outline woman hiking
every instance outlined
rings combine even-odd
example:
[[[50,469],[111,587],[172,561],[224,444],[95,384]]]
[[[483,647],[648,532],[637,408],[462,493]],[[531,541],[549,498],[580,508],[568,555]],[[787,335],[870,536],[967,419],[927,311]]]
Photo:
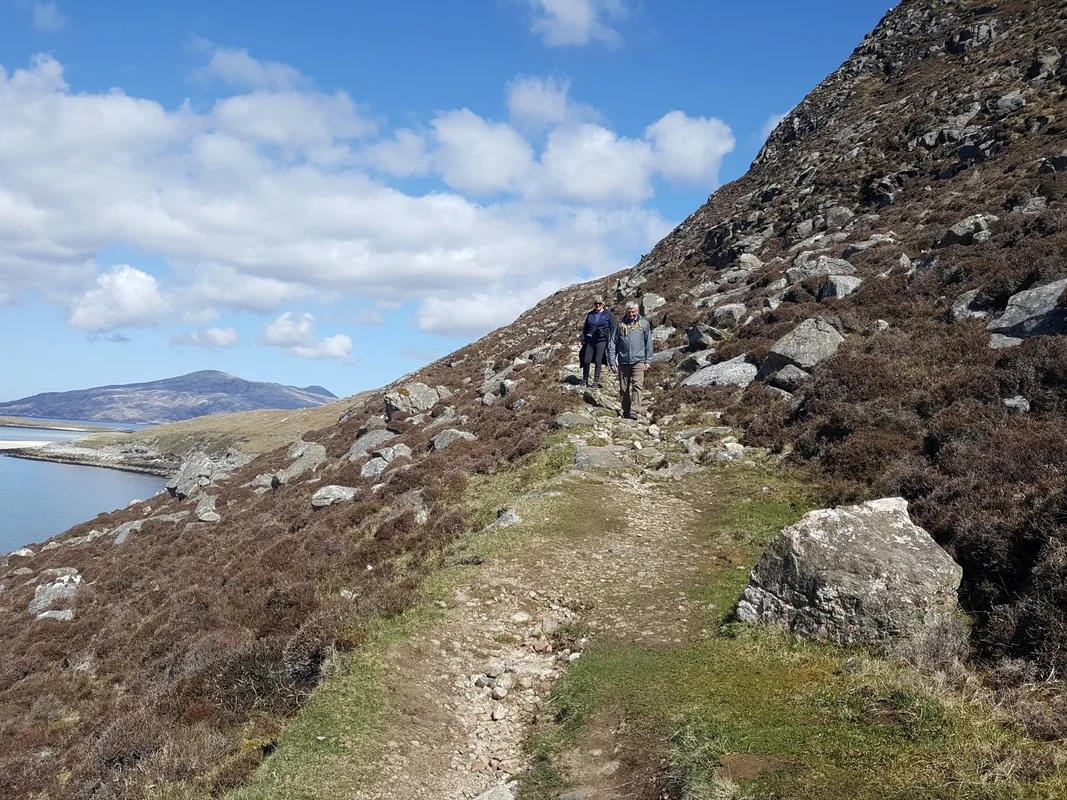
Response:
[[[603,297],[595,296],[593,304],[593,308],[587,315],[580,337],[582,345],[581,360],[583,375],[581,383],[582,388],[588,386],[590,365],[595,364],[593,388],[600,388],[601,372],[608,346],[615,332],[616,322],[610,310],[605,308]]]

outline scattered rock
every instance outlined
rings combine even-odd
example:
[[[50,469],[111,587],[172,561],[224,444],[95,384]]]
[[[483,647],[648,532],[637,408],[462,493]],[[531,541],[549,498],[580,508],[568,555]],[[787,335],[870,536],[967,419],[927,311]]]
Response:
[[[28,613],[39,618],[47,612],[51,611],[58,604],[73,600],[78,592],[83,580],[77,569],[66,567],[42,570],[38,577],[38,584],[35,589],[35,594],[28,607]],[[73,618],[73,612],[66,612],[71,615],[63,618],[68,619]]]
[[[755,379],[758,371],[757,367],[746,360],[746,356],[740,356],[733,359],[705,367],[687,378],[682,383],[683,387],[731,386],[746,387]]]
[[[115,537],[114,545],[122,545],[134,532],[140,531],[143,525],[143,520],[138,520],[127,522],[120,525],[112,532]]]
[[[736,326],[744,316],[746,312],[746,306],[742,303],[731,303],[719,307],[714,310],[712,314],[712,320],[715,326],[722,328],[728,328]]]
[[[811,318],[803,322],[775,343],[760,369],[758,378],[764,379],[790,364],[806,371],[834,355],[844,339],[831,324],[822,318]]]
[[[577,446],[575,454],[574,463],[575,468],[579,470],[604,469],[623,469],[630,465],[619,456],[621,448],[610,446],[583,446]]]
[[[713,347],[715,343],[726,339],[726,334],[722,331],[709,325],[696,325],[687,330],[687,336],[690,348],[694,350],[707,349]]]
[[[293,445],[287,453],[287,457],[295,460],[291,465],[275,473],[272,484],[276,487],[285,485],[308,472],[313,472],[326,461],[327,456],[325,447],[317,443],[310,443],[301,441]]]
[[[388,421],[391,421],[402,416],[408,416],[431,410],[441,399],[438,389],[432,388],[421,382],[412,382],[404,385],[385,394],[385,401]]]
[[[335,485],[328,485],[316,491],[313,495],[311,501],[312,507],[317,509],[324,508],[337,504],[352,501],[358,493],[358,489],[350,487]]]
[[[349,461],[353,461],[366,454],[380,447],[397,436],[394,432],[383,429],[379,429],[369,431],[357,439],[346,454]]]
[[[502,528],[522,524],[523,518],[516,513],[514,509],[510,508],[506,508],[499,511],[496,519],[487,527],[494,528]]]
[[[558,429],[565,429],[589,426],[593,424],[593,419],[586,415],[570,412],[565,412],[557,417],[553,426]]]
[[[475,800],[514,800],[514,792],[510,784],[506,785],[495,787],[478,796]]]
[[[809,512],[799,523],[783,530],[766,551],[751,574],[750,582],[736,609],[742,621],[775,623],[807,638],[829,640],[844,644],[868,644],[891,638],[921,634],[957,617],[957,593],[963,570],[933,540],[925,530],[911,523],[903,498],[887,498],[853,506]]]
[[[993,333],[1016,338],[1024,338],[1041,335],[1058,335],[1064,333],[1064,323],[1067,318],[1067,310],[1059,306],[1059,299],[1067,287],[1067,278],[1056,282],[1040,286],[1015,294],[1009,299],[1007,307],[1003,313],[986,326]]]
[[[362,478],[375,478],[381,475],[387,468],[390,463],[383,458],[378,457],[374,457],[362,466],[360,473]]]
[[[1004,399],[1003,404],[1009,411],[1022,414],[1029,413],[1030,409],[1030,403],[1024,396],[1016,396],[1015,397]]]
[[[457,441],[461,440],[472,441],[478,439],[474,434],[456,429],[447,429],[432,437],[430,444],[430,452],[437,452],[445,449]]]
[[[651,293],[645,293],[641,299],[641,314],[646,317],[658,309],[666,305],[667,303],[666,299],[659,295]]]
[[[198,452],[188,458],[174,477],[166,484],[166,488],[170,495],[180,500],[192,496],[203,486],[210,484],[216,473],[216,464],[206,453]]]
[[[383,459],[389,464],[396,460],[402,458],[408,458],[412,457],[413,453],[412,449],[407,445],[403,444],[398,444],[393,446],[372,451],[371,456]]]
[[[216,510],[216,496],[212,495],[208,495],[201,498],[196,507],[196,514],[198,521],[206,523],[216,523],[220,521],[221,517]]]
[[[791,393],[797,391],[810,377],[809,373],[790,363],[773,374],[768,381],[771,386]]]
[[[818,298],[820,302],[832,299],[842,298],[856,291],[862,285],[863,280],[857,277],[844,275],[831,275],[820,291]]]
[[[935,247],[945,247],[955,245],[969,246],[984,243],[992,238],[991,224],[1000,221],[997,216],[990,214],[976,214],[961,221],[948,230],[936,244]]]
[[[960,294],[953,302],[950,308],[949,315],[953,322],[960,322],[970,319],[979,319],[988,317],[988,311],[975,305],[975,301],[981,289],[975,289]]]
[[[994,333],[990,339],[990,349],[1003,349],[1016,346],[1024,341],[1020,338],[1012,337]]]

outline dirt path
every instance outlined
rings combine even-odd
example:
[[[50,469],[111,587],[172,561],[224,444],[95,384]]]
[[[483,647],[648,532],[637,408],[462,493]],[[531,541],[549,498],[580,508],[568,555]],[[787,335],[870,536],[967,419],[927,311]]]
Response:
[[[580,658],[585,639],[567,635],[578,622],[588,636],[647,644],[679,643],[689,634],[688,600],[682,589],[717,556],[691,533],[695,511],[685,500],[665,494],[657,484],[642,484],[632,476],[582,474],[569,476],[561,496],[531,499],[517,507],[526,520],[513,534],[528,532],[530,541],[470,572],[448,600],[441,619],[389,650],[386,656],[391,715],[386,757],[374,786],[366,786],[353,796],[359,800],[414,798],[457,800],[477,797],[506,784],[525,767],[521,747],[550,689],[570,661]],[[619,765],[608,742],[593,742],[570,764],[572,776],[596,794],[574,795],[601,798],[622,797],[611,790],[612,777]],[[511,798],[509,789],[497,789],[491,800]],[[603,739],[607,726],[592,726]]]

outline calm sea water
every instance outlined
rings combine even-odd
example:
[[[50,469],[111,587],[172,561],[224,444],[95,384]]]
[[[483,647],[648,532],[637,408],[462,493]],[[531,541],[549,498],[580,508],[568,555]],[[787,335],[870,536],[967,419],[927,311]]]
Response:
[[[76,524],[90,519],[101,513],[125,507],[132,499],[144,499],[160,491],[167,482],[163,478],[102,468],[66,465],[0,456],[0,555],[28,544],[42,542]],[[0,440],[39,441],[62,441],[76,438],[84,433],[0,426]]]

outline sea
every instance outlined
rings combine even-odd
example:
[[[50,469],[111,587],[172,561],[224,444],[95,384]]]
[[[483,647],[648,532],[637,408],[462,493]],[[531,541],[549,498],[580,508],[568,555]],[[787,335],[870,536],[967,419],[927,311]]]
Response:
[[[164,488],[166,478],[97,467],[88,467],[29,460],[0,455],[0,555],[34,543],[40,543],[78,523],[89,520],[101,513],[123,508],[133,500],[146,499]],[[0,440],[39,441],[64,441],[83,436],[84,432],[0,426]],[[52,422],[135,430],[144,426],[62,420],[46,420]]]

